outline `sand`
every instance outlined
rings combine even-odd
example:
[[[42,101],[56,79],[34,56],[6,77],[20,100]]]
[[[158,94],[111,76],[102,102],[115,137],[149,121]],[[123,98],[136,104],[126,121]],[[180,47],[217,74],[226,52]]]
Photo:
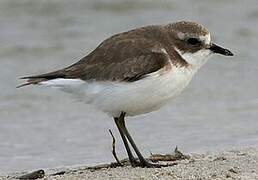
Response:
[[[238,149],[220,152],[210,152],[203,154],[190,154],[188,159],[174,161],[168,163],[177,163],[174,166],[158,168],[133,168],[129,166],[112,168],[100,168],[90,169],[86,166],[51,169],[44,170],[45,172],[43,179],[67,180],[76,179],[129,179],[127,180],[136,179],[146,180],[167,179],[192,179],[196,180],[211,179],[245,179],[247,180],[258,179],[258,147],[250,147],[248,148]],[[19,172],[0,177],[0,179],[13,179],[16,177],[20,176],[24,173]],[[107,165],[101,165],[98,167],[105,166]]]

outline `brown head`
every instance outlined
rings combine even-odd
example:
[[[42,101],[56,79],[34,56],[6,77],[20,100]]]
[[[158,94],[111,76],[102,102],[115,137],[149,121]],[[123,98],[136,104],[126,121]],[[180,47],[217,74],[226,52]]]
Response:
[[[205,28],[199,24],[192,22],[180,21],[182,22],[178,22],[171,24],[167,25],[166,27],[173,42],[175,50],[190,64],[197,65],[202,65],[207,57],[214,53],[216,53],[227,56],[233,56],[233,53],[232,53],[228,50],[217,45],[211,42],[211,37],[209,31]]]

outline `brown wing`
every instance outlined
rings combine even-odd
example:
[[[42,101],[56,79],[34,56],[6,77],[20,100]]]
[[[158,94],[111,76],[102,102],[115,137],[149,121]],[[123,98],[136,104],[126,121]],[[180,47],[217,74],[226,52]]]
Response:
[[[28,79],[26,85],[32,84],[36,84],[43,81],[59,78],[80,79],[87,81],[88,80],[94,80],[125,81],[130,82],[138,80],[148,74],[156,71],[160,69],[166,65],[169,61],[169,56],[161,45],[160,43],[149,40],[142,38],[138,38],[120,39],[113,37],[111,37],[98,46],[94,51],[73,65],[63,69],[49,73],[40,75],[25,77],[22,79]]]

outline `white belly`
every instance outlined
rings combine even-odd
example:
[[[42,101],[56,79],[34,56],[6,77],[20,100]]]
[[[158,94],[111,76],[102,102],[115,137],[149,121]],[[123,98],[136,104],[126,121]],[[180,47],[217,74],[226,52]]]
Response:
[[[132,83],[112,84],[110,89],[104,89],[100,95],[94,100],[93,104],[105,112],[111,113],[112,116],[117,115],[122,111],[126,111],[127,115],[132,116],[149,112],[159,109],[163,105],[165,104],[171,99],[180,93],[187,85],[189,83],[192,76],[183,72],[179,74],[174,72],[172,72],[162,75],[158,75],[158,73],[154,73],[148,77],[138,81]]]
[[[132,116],[149,112],[159,109],[163,105],[165,104],[171,99],[177,95],[187,86],[196,70],[189,68],[181,68],[175,68],[161,75],[159,72],[152,73],[147,77],[137,81],[133,82],[101,82],[97,81],[91,82],[86,82],[81,80],[75,79],[57,79],[44,82],[42,84],[47,86],[56,87],[66,92],[74,94],[80,100],[92,105],[98,109],[102,111],[107,113],[112,116],[118,116],[122,110],[128,114],[126,115]]]

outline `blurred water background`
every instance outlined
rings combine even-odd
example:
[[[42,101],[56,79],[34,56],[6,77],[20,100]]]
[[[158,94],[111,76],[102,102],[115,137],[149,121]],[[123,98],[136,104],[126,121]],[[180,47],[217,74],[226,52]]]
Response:
[[[156,153],[170,153],[176,145],[184,152],[197,152],[214,151],[236,147],[249,146],[256,146],[258,139],[258,49],[258,0],[240,0],[140,0],[87,0],[66,1],[60,0],[0,0],[0,132],[0,173],[12,171],[82,164],[92,164],[113,161],[111,150],[111,138],[108,132],[109,127],[118,139],[117,148],[119,158],[126,156],[122,143],[112,120],[104,114],[86,105],[76,102],[64,93],[51,89],[28,87],[20,89],[14,88],[22,82],[17,79],[23,76],[47,72],[70,65],[75,62],[95,48],[101,41],[115,33],[141,26],[152,24],[160,24],[184,20],[196,21],[206,26],[211,32],[215,42],[232,50],[236,56],[232,58],[220,56],[213,57],[195,77],[189,87],[172,103],[156,112],[131,118],[127,121],[128,127],[143,153],[149,156],[149,151]]]

